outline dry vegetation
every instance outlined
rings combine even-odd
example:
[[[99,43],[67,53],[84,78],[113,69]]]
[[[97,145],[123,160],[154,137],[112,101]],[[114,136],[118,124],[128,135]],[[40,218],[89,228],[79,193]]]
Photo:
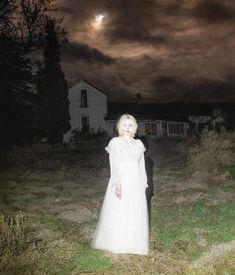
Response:
[[[235,133],[224,133],[219,135],[218,133],[212,131],[207,133],[202,134],[199,143],[192,147],[188,149],[187,166],[192,171],[209,171],[213,172],[221,166],[226,166],[231,165],[235,163]]]
[[[235,274],[235,202],[235,179],[233,162],[234,150],[234,133],[218,137],[214,132],[202,137],[201,143],[193,148],[187,148],[181,143],[182,150],[179,154],[179,144],[176,139],[162,140],[149,140],[148,157],[152,160],[153,168],[154,196],[152,200],[150,254],[146,257],[135,255],[117,255],[107,252],[91,249],[89,244],[99,213],[109,176],[108,159],[103,149],[108,140],[90,140],[73,148],[57,147],[52,149],[46,145],[39,145],[23,148],[13,148],[8,159],[9,167],[0,174],[0,190],[1,194],[0,209],[0,248],[1,254],[0,269],[3,274],[158,274]],[[190,170],[184,167],[186,152],[188,156]]]

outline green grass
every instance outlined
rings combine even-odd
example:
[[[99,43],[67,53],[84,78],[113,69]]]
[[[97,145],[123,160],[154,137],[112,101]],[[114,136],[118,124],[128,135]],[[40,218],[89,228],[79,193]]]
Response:
[[[53,230],[60,230],[61,228],[60,224],[58,220],[54,215],[50,214],[40,214],[38,217],[39,221],[43,224],[50,225],[51,228],[53,228]]]
[[[220,167],[219,171],[220,170],[222,172],[228,171],[230,174],[233,180],[235,180],[235,166],[233,165],[229,165],[225,166]]]
[[[230,187],[225,187],[223,188],[226,192],[235,193],[235,186],[228,186]]]
[[[76,274],[80,274],[80,272],[89,273],[101,271],[101,272],[106,270],[111,267],[111,262],[102,252],[92,249],[85,245],[82,245],[78,243],[72,243],[69,247],[65,247],[59,250],[58,248],[52,253],[46,253],[46,255],[41,255],[38,260],[31,263],[31,270],[36,270],[44,274],[54,274],[63,275]],[[65,255],[67,255],[69,249],[69,257]],[[55,254],[58,253],[58,256]],[[50,258],[50,261],[47,259]]]
[[[75,248],[80,256],[73,262],[76,263],[77,267],[80,272],[87,272],[102,271],[107,269],[111,267],[111,260],[104,256],[103,252],[98,250],[92,249],[87,246],[76,243]]]
[[[215,207],[213,206],[209,206],[205,203],[196,203],[192,208],[182,207],[165,207],[152,210],[152,228],[153,234],[156,240],[156,246],[173,252],[177,251],[192,259],[198,258],[205,249],[198,242],[199,237],[203,238],[206,242],[206,246],[224,242],[228,242],[235,239],[235,202],[224,203]]]

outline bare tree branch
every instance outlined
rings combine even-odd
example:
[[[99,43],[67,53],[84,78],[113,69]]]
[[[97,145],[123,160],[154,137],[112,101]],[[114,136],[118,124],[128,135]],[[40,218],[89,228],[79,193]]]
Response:
[[[56,31],[60,39],[64,39],[67,33],[66,29],[62,27],[62,19],[56,18],[56,10],[54,6],[55,0],[4,0],[0,2],[0,33],[4,33],[13,38],[20,44],[23,50],[27,53],[37,50],[43,46],[43,42],[45,35],[45,26],[49,19],[55,21]]]
[[[2,0],[0,3],[0,20],[2,20],[6,19],[7,16],[14,11],[15,7],[15,0]]]

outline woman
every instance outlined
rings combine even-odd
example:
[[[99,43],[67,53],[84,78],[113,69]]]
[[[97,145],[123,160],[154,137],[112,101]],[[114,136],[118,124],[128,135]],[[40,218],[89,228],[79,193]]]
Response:
[[[147,255],[149,251],[149,232],[148,213],[145,192],[147,186],[147,179],[146,175],[144,154],[145,148],[142,142],[138,139],[134,139],[135,134],[138,126],[134,117],[128,114],[123,114],[118,122],[117,126],[119,137],[115,137],[111,139],[108,145],[105,149],[109,154],[110,168],[110,178],[105,195],[99,219],[91,244],[94,248],[108,250],[114,253],[126,253]]]

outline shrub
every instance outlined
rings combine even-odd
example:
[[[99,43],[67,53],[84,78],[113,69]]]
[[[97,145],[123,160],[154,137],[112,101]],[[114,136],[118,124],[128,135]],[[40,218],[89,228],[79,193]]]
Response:
[[[234,159],[234,133],[227,133],[219,135],[219,134],[211,130],[210,132],[202,134],[200,138],[199,143],[188,149],[187,160],[187,166],[190,171],[196,171],[200,170],[209,171],[214,171],[220,166],[229,165],[233,163]]]
[[[102,129],[98,129],[98,131],[96,132],[91,132],[93,131],[88,132],[80,131],[80,130],[76,128],[71,131],[71,134],[69,142],[74,144],[79,143],[85,140],[102,139],[106,139],[108,136],[106,131]]]

